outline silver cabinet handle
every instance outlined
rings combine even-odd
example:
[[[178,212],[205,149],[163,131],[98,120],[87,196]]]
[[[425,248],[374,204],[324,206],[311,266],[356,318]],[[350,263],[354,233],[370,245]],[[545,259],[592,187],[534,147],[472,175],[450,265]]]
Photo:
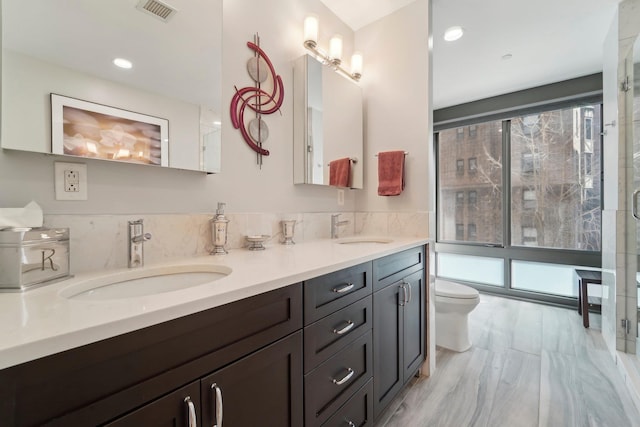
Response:
[[[352,283],[348,283],[347,285],[340,287],[333,288],[332,291],[336,293],[342,293],[347,292],[353,289],[354,288],[354,284]]]
[[[406,304],[410,303],[412,299],[412,288],[410,283],[403,280],[404,284],[405,284],[407,289],[408,289],[408,298],[406,302]]]
[[[404,281],[403,283],[399,285],[399,288],[402,289],[402,298],[400,302],[398,303],[401,307],[402,306],[406,305],[407,296],[407,292]]]
[[[632,200],[632,213],[634,217],[638,220],[640,220],[640,215],[639,217],[637,208],[638,202],[638,196],[640,193],[640,189],[636,189],[633,193]]]
[[[337,385],[341,385],[348,381],[354,374],[355,372],[350,368],[348,368],[347,373],[343,378],[339,380],[333,379],[332,380],[333,383]]]
[[[347,321],[347,325],[340,329],[333,329],[333,333],[339,335],[341,335],[347,332],[352,329],[355,325],[354,322],[350,321]]]
[[[195,407],[189,396],[187,396],[184,400],[184,401],[187,405],[187,423],[188,427],[197,427],[197,420],[196,416]]]
[[[217,383],[214,383],[210,386],[213,391],[213,396],[216,400],[213,402],[215,409],[215,422],[212,427],[222,427],[223,419],[223,406],[222,393],[221,388],[217,386]]]
[[[349,420],[346,420],[347,422],[348,427],[356,427],[356,424]]]

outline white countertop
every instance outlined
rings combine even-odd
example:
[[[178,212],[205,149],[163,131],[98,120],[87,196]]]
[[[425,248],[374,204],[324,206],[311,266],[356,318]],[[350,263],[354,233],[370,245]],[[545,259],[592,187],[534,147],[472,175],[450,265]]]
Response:
[[[185,289],[147,296],[103,301],[83,301],[64,298],[60,294],[64,289],[87,280],[128,270],[115,270],[78,275],[70,279],[20,293],[0,293],[0,369],[143,328],[282,287],[427,243],[426,238],[394,238],[390,243],[337,244],[335,240],[321,240],[288,246],[276,244],[269,246],[264,251],[232,250],[226,255],[197,257],[175,261],[169,261],[162,265],[214,264],[232,268],[232,274],[213,282]],[[144,268],[155,267],[147,264]]]

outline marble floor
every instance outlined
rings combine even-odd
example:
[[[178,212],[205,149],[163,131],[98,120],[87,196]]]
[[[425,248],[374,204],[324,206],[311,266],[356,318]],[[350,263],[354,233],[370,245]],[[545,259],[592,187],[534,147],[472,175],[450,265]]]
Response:
[[[591,329],[583,328],[580,316],[573,310],[507,299],[483,294],[479,306],[470,314],[470,330],[473,346],[468,352],[458,353],[438,348],[436,356],[436,372],[431,376],[414,379],[382,415],[376,427],[414,427],[423,426],[462,427],[469,426],[504,427],[536,426],[563,427],[584,426],[611,427],[640,426],[640,416],[606,347],[599,330],[601,316],[591,313]]]

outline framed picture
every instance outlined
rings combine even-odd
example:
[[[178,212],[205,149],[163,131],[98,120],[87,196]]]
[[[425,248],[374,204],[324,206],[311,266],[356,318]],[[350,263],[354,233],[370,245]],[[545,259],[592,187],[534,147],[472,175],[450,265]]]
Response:
[[[135,163],[168,166],[168,120],[55,94],[51,93],[52,134],[52,153]]]

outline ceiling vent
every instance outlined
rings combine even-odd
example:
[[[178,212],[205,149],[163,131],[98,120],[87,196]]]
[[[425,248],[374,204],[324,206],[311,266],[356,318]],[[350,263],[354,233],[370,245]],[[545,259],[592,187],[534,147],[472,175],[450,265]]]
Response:
[[[141,11],[151,15],[164,22],[168,22],[177,12],[177,10],[171,6],[165,3],[158,0],[140,0],[137,5],[136,8]]]

